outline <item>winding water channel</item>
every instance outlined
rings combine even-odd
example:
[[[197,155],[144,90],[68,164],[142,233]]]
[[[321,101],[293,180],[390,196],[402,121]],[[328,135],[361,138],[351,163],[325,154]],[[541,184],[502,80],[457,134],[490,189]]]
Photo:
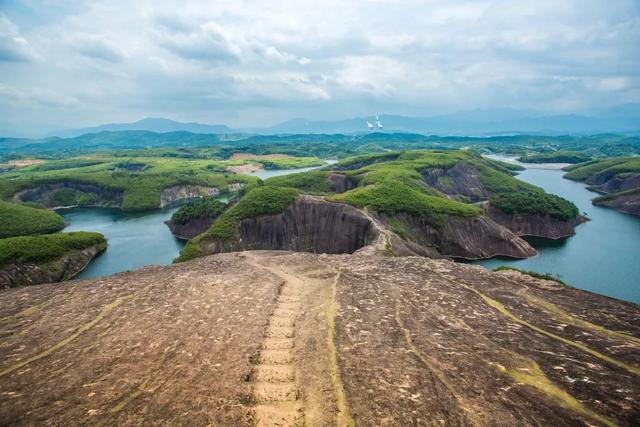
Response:
[[[572,201],[583,212],[589,217],[590,221],[577,227],[575,236],[557,241],[546,239],[527,239],[538,249],[539,255],[525,260],[514,260],[494,259],[475,262],[488,268],[493,268],[504,265],[526,270],[557,275],[571,286],[640,304],[640,218],[630,215],[620,213],[612,209],[592,205],[591,200],[599,194],[587,190],[584,184],[562,178],[564,171],[556,169],[543,169],[541,165],[530,166],[524,165],[527,169],[519,174],[518,178]]]
[[[495,259],[475,262],[488,268],[506,265],[526,270],[554,274],[573,286],[617,298],[640,303],[640,218],[620,213],[611,209],[592,206],[591,199],[597,195],[587,190],[583,184],[563,179],[561,169],[542,169],[537,165],[518,174],[518,178],[573,201],[592,220],[577,228],[575,236],[558,241],[543,239],[528,239],[540,251],[538,256],[524,260]],[[139,268],[151,264],[170,264],[185,244],[173,236],[164,222],[170,218],[177,207],[168,209],[141,213],[124,213],[116,209],[79,208],[60,211],[69,225],[64,231],[84,230],[100,232],[106,236],[109,243],[108,250],[89,265],[77,278],[91,278]],[[274,176],[306,171],[314,168],[261,171],[254,173],[262,179]]]

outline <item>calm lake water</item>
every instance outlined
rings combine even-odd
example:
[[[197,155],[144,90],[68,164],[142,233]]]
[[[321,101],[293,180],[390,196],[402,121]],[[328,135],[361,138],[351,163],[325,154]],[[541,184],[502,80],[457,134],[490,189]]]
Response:
[[[151,264],[168,265],[177,256],[184,245],[183,241],[176,239],[164,223],[179,207],[140,213],[124,213],[118,209],[84,208],[63,209],[58,211],[64,218],[68,225],[64,231],[94,231],[102,233],[108,240],[108,248],[103,254],[96,258],[76,278],[85,279],[92,278],[140,268]],[[309,168],[260,171],[253,174],[263,179],[274,176],[296,173],[316,169],[317,167]],[[226,201],[226,197],[222,196],[218,199]],[[327,160],[330,165],[336,160]]]
[[[523,260],[513,260],[495,259],[475,262],[488,268],[493,268],[504,265],[526,270],[559,275],[561,279],[572,286],[640,304],[640,218],[631,215],[623,214],[611,209],[594,206],[590,201],[599,194],[586,190],[584,184],[562,179],[563,171],[537,168],[529,168],[518,175],[519,179],[541,187],[550,193],[556,194],[574,202],[581,212],[585,212],[591,221],[576,227],[576,235],[559,241],[544,239],[528,239],[539,252],[538,256]]]
[[[128,270],[133,270],[151,264],[170,264],[180,251],[184,243],[174,237],[164,222],[170,218],[176,208],[140,213],[124,213],[117,209],[89,208],[74,208],[58,211],[70,225],[63,231],[94,231],[102,233],[108,240],[108,248],[103,254],[93,260],[86,269],[76,277],[84,279],[107,275]]]

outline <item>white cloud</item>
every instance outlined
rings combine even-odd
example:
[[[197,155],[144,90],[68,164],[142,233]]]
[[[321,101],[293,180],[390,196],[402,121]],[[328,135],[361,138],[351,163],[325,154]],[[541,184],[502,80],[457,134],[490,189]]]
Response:
[[[15,62],[31,62],[37,60],[39,56],[35,49],[31,45],[20,33],[17,27],[4,15],[0,13],[0,61]]]
[[[7,5],[0,15],[0,66],[0,82],[15,93],[1,104],[0,116],[18,118],[28,126],[37,126],[43,116],[68,127],[108,121],[134,119],[153,114],[193,120],[205,118],[238,126],[261,125],[307,113],[317,118],[380,112],[423,115],[461,108],[506,107],[547,109],[588,108],[608,104],[640,101],[640,13],[635,0],[523,0],[515,3],[498,0],[413,0],[344,2],[336,0],[246,0],[234,2],[147,0],[128,2],[65,0],[63,8],[50,1],[28,0],[18,12]],[[83,108],[72,116],[67,113],[70,106],[81,104]]]

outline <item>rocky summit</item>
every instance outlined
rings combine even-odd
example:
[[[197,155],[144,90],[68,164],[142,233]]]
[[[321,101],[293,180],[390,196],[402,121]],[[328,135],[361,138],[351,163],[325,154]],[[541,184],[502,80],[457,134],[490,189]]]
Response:
[[[421,257],[384,257],[373,254],[327,255],[271,251],[217,254],[166,267],[152,267],[98,279],[7,290],[0,294],[0,425],[217,425],[240,426],[326,425],[397,426],[420,425],[636,425],[640,415],[640,310],[638,306],[510,271],[492,273],[480,267]]]

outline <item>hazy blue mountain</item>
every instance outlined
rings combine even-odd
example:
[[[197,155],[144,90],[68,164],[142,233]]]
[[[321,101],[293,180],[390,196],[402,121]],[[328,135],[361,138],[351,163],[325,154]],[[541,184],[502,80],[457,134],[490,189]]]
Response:
[[[75,129],[54,132],[49,136],[72,137],[90,133],[97,133],[105,131],[147,131],[161,133],[184,131],[193,133],[208,134],[220,134],[232,132],[232,129],[224,125],[212,125],[197,123],[184,123],[162,118],[147,118],[131,123],[119,123],[107,124],[89,128]]]
[[[609,132],[640,132],[640,104],[626,104],[583,114],[558,114],[552,115],[533,110],[499,109],[462,111],[449,114],[429,117],[411,117],[396,115],[379,115],[385,131],[396,132],[414,132],[423,134],[454,135],[485,135],[518,133],[549,134],[557,134],[570,133],[583,134]],[[255,133],[331,133],[335,132],[346,133],[367,132],[367,121],[374,123],[374,116],[333,121],[314,121],[301,118],[287,121],[269,128],[253,129]]]
[[[479,136],[521,134],[546,134],[550,135],[567,134],[634,133],[640,132],[640,104],[636,103],[589,111],[578,114],[551,114],[534,110],[521,110],[509,108],[459,111],[450,114],[427,117],[414,117],[384,114],[379,116],[382,123],[384,132],[398,132],[417,133],[427,135],[475,135]],[[188,132],[196,134],[215,134],[248,133],[268,135],[281,134],[349,134],[368,133],[367,122],[375,123],[375,115],[336,120],[312,120],[304,118],[296,118],[270,127],[256,128],[233,129],[224,125],[212,125],[196,123],[183,123],[161,118],[147,118],[131,123],[109,124],[88,128],[54,132],[48,135],[69,138],[91,133],[127,131],[146,131],[158,133],[181,132]]]

